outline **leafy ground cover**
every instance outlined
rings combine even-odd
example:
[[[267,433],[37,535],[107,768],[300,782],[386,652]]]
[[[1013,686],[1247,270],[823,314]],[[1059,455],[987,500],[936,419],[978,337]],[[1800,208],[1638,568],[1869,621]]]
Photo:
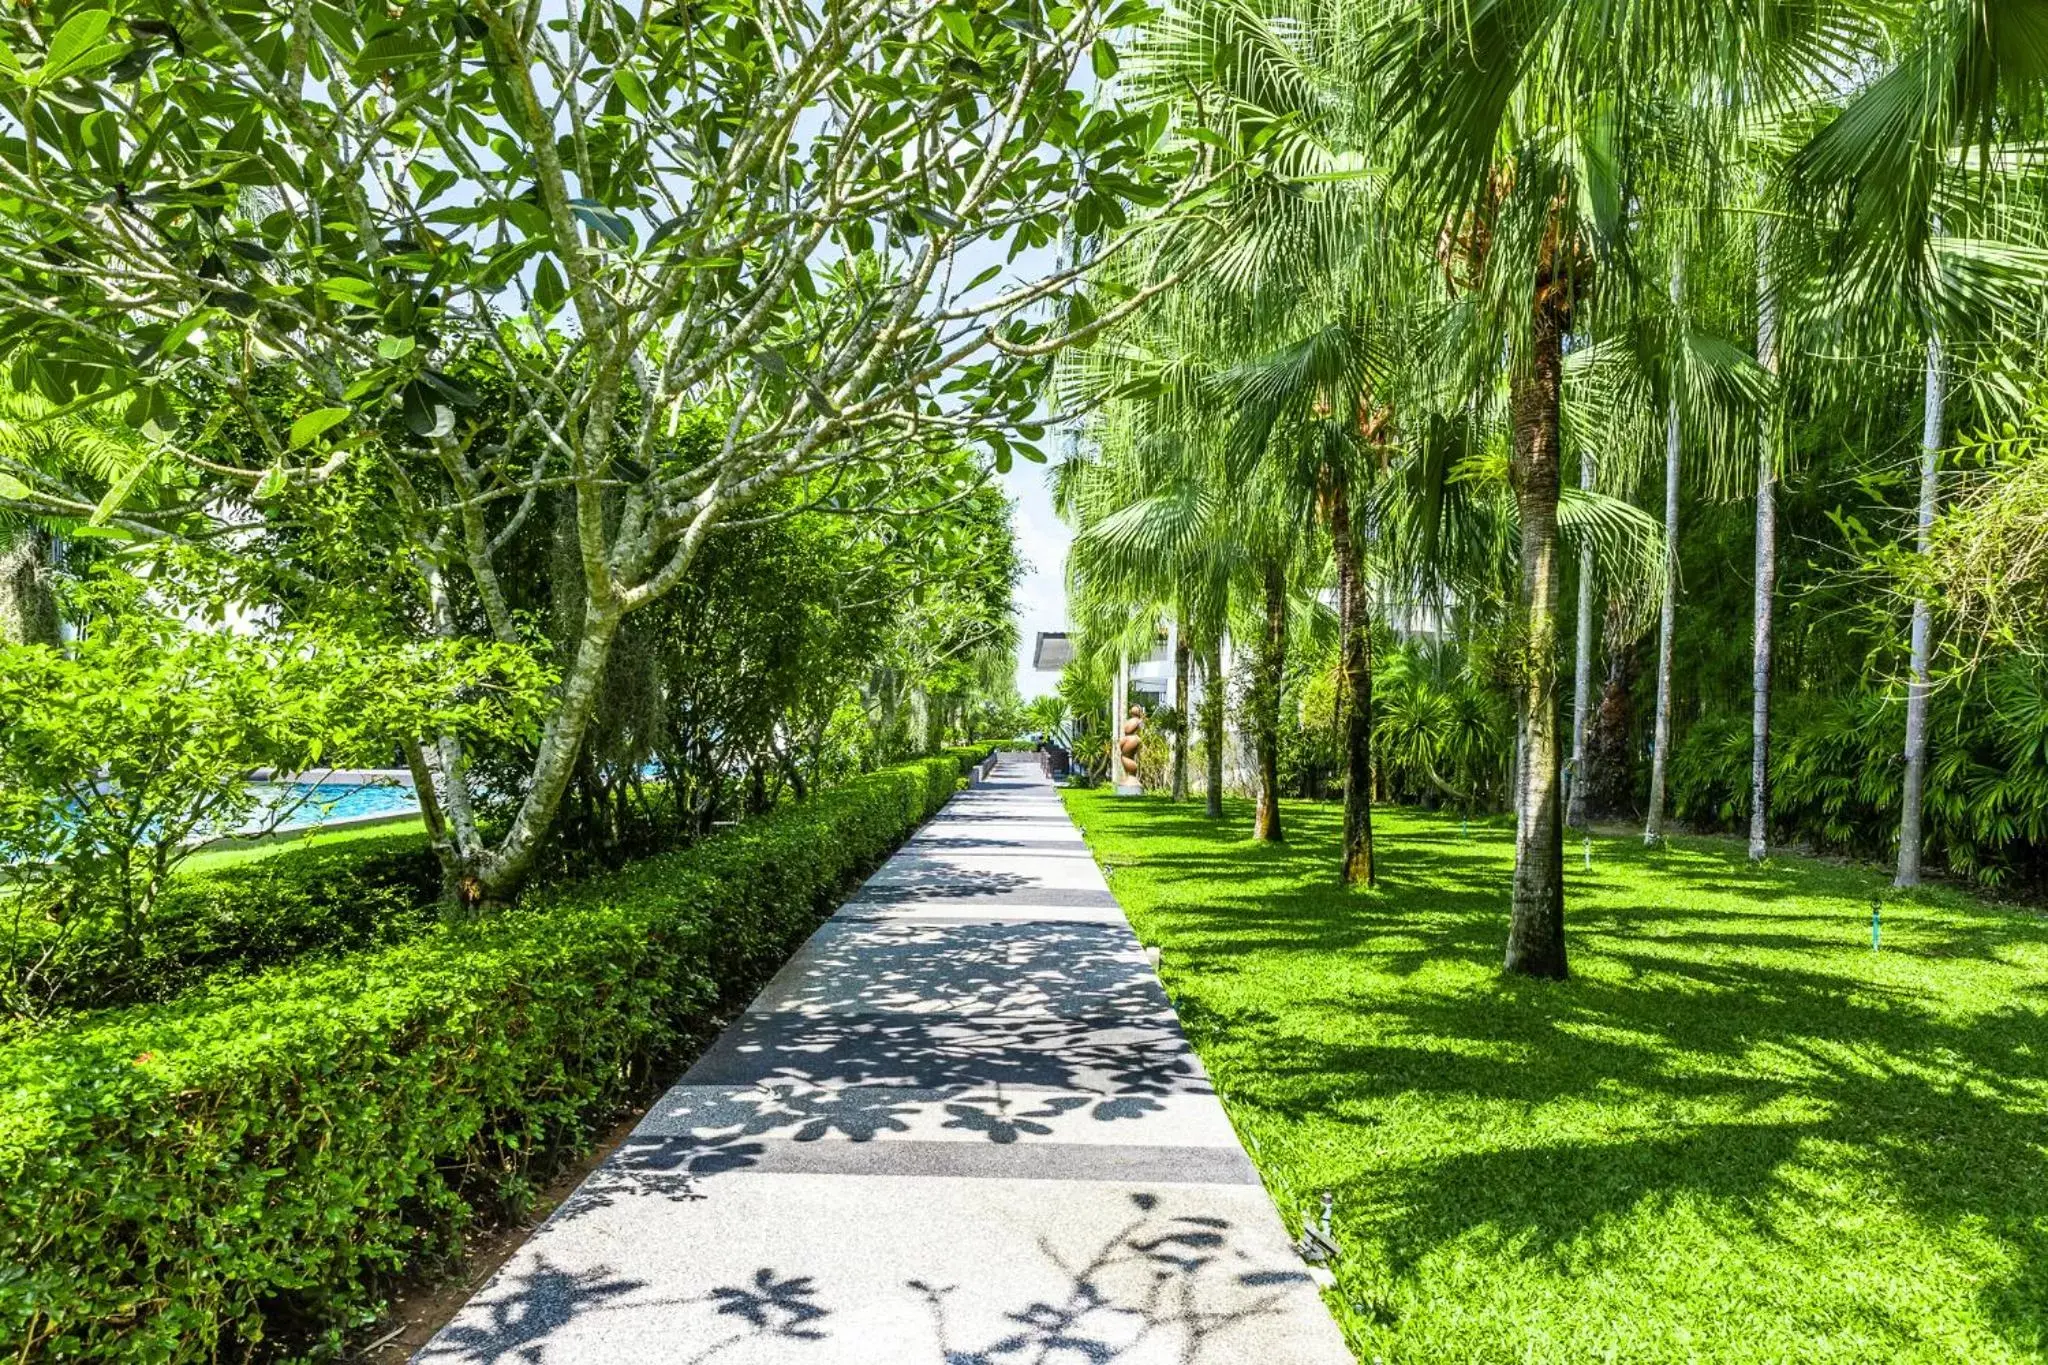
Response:
[[[1162,949],[1165,984],[1279,1205],[1292,1221],[1332,1190],[1341,1256],[1333,1305],[1361,1361],[2038,1362],[2048,1358],[2048,918],[1931,889],[1894,901],[1879,873],[1792,858],[1753,868],[1733,842],[1679,839],[1653,852],[1634,839],[1595,838],[1590,871],[1575,840],[1567,864],[1574,979],[1558,986],[1500,975],[1512,850],[1510,826],[1395,809],[1375,813],[1385,885],[1372,893],[1333,886],[1340,811],[1290,802],[1285,847],[1255,845],[1244,802],[1220,825],[1193,808],[1072,790],[1065,797],[1143,938]],[[1870,947],[1871,899],[1884,895],[1882,949]]]

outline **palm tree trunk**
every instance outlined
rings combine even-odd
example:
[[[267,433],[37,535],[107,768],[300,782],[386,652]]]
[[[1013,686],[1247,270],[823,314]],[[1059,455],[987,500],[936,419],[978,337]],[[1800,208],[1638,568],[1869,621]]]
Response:
[[[1752,862],[1765,860],[1769,853],[1770,755],[1770,729],[1775,582],[1777,573],[1775,488],[1776,472],[1773,414],[1766,412],[1760,424],[1755,533],[1752,700],[1752,775],[1748,855]],[[1759,225],[1758,336],[1757,354],[1761,368],[1774,375],[1778,367],[1776,302],[1766,260],[1771,238],[1768,225]]]
[[[1905,759],[1896,886],[1909,887],[1920,884],[1925,775],[1928,759],[1927,719],[1930,689],[1931,604],[1923,594],[1914,600],[1910,645],[1910,675],[1906,720]],[[1916,538],[1916,551],[1924,557],[1931,550],[1931,532],[1938,504],[1939,480],[1938,462],[1945,431],[1945,388],[1942,367],[1942,348],[1938,335],[1930,334],[1927,345],[1924,431]]]
[[[1337,646],[1343,679],[1343,845],[1336,878],[1345,886],[1372,886],[1372,615],[1366,606],[1366,586],[1352,520],[1351,487],[1340,477],[1333,484],[1329,506],[1329,539],[1337,560]]]
[[[1595,558],[1590,544],[1581,549],[1579,568],[1574,673],[1574,701],[1566,824],[1581,829],[1587,825],[1587,811],[1588,735],[1592,697],[1594,588]],[[1591,491],[1595,477],[1595,460],[1590,450],[1581,452],[1578,483],[1583,491]]]
[[[1175,624],[1175,694],[1174,703],[1180,722],[1173,738],[1171,800],[1178,802],[1188,800],[1189,778],[1188,772],[1190,733],[1189,714],[1189,682],[1191,651],[1187,636],[1185,613]]]
[[[1279,801],[1278,762],[1280,715],[1284,677],[1287,628],[1287,599],[1284,563],[1276,559],[1267,564],[1264,575],[1266,627],[1259,652],[1254,717],[1255,740],[1260,779],[1253,837],[1264,842],[1284,841]]]
[[[1203,715],[1206,755],[1206,778],[1205,809],[1208,818],[1221,820],[1224,816],[1223,799],[1226,696],[1227,682],[1223,672],[1221,630],[1209,644],[1204,664],[1205,678]]]
[[[1665,486],[1665,568],[1659,631],[1659,648],[1649,802],[1644,837],[1644,844],[1654,846],[1662,841],[1672,720],[1672,695],[1674,679],[1675,606],[1679,583],[1679,494],[1682,450],[1679,405],[1674,385],[1667,412]]]
[[[1351,522],[1347,482],[1340,477],[1334,484],[1331,501],[1331,532],[1338,573],[1341,666],[1344,683],[1344,740],[1345,796],[1339,882],[1344,885],[1374,885],[1375,879],[1372,821],[1372,699],[1370,618],[1357,539]]]
[[[1534,310],[1530,365],[1516,374],[1511,399],[1513,426],[1511,472],[1520,517],[1520,592],[1525,655],[1518,698],[1523,738],[1510,930],[1504,968],[1514,974],[1560,978],[1567,974],[1562,873],[1562,816],[1559,787],[1557,647],[1560,581],[1557,511],[1560,492],[1560,411],[1566,302],[1555,298],[1562,284],[1549,281]]]

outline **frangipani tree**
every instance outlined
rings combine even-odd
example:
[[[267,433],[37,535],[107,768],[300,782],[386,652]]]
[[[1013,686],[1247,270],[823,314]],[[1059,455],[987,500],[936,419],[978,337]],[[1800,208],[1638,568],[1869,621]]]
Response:
[[[622,621],[687,578],[715,527],[783,483],[801,486],[790,506],[833,505],[847,476],[872,474],[917,447],[981,447],[1000,465],[1033,436],[1033,397],[1049,355],[1143,305],[1145,293],[1110,296],[1087,318],[1053,307],[1144,233],[1047,269],[1006,271],[1003,263],[1077,229],[1081,241],[1201,191],[1207,173],[1194,155],[1149,155],[1160,128],[1081,94],[1075,68],[1115,62],[1107,35],[1143,13],[1133,0],[1016,1],[969,11],[941,3],[813,5],[754,0],[710,10],[597,3],[506,8],[486,0],[423,0],[406,6],[249,8],[206,1],[86,0],[11,12],[0,24],[0,346],[19,377],[59,407],[115,401],[161,450],[258,506],[285,500],[366,458],[402,512],[429,633],[454,634],[472,601],[495,640],[523,638],[500,583],[502,556],[543,494],[571,501],[583,606],[515,817],[496,835],[477,826],[468,764],[452,736],[424,734],[413,749],[431,829],[451,877],[474,899],[512,895],[555,817]],[[253,458],[209,454],[210,424],[227,412],[249,428]],[[514,405],[485,424],[463,367],[486,367]],[[258,396],[281,372],[298,399],[281,410]],[[710,440],[681,438],[706,413]]]

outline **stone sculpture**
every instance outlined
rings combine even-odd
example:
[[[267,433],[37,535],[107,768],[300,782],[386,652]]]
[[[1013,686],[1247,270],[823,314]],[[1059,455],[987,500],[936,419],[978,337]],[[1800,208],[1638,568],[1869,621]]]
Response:
[[[1117,784],[1120,788],[1141,789],[1138,754],[1141,746],[1140,734],[1146,715],[1145,707],[1135,704],[1129,708],[1128,717],[1123,723],[1117,747]]]

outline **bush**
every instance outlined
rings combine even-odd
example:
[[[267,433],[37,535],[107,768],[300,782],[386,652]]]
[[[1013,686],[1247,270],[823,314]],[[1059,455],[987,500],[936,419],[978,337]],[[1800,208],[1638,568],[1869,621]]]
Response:
[[[139,956],[130,953],[104,920],[56,921],[11,916],[0,928],[0,1012],[40,1013],[51,1008],[87,1008],[165,999],[218,972],[245,975],[324,948],[358,949],[397,942],[428,927],[440,884],[440,867],[420,830],[322,834],[224,867],[188,865],[171,878],[157,900],[149,935]]]
[[[2014,889],[2048,883],[2048,667],[2013,659],[1973,679],[1938,688],[1932,697],[1925,823],[1931,860],[1986,887]],[[1800,698],[1778,709],[1774,719],[1771,764],[1773,838],[1874,860],[1895,856],[1903,778],[1904,698],[1860,690],[1835,697]],[[1746,715],[1700,719],[1672,751],[1671,777],[1675,814],[1700,828],[1746,829],[1750,792],[1750,721]]]
[[[17,1358],[184,1361],[240,1354],[259,1341],[338,1332],[368,1319],[387,1277],[454,1249],[477,1212],[517,1210],[534,1167],[575,1143],[675,1054],[721,998],[741,995],[814,927],[822,907],[958,787],[959,761],[943,756],[874,773],[691,848],[537,894],[522,908],[458,927],[438,925],[402,946],[292,966],[178,998],[53,1026],[0,1047],[0,1349]]]
[[[980,764],[995,752],[995,745],[987,743],[979,743],[945,748],[937,751],[956,760],[963,774]]]
[[[245,776],[256,769],[298,772],[363,743],[385,750],[397,735],[448,730],[471,741],[482,734],[526,737],[547,679],[524,651],[507,647],[387,649],[312,629],[261,636],[197,630],[130,600],[139,588],[106,589],[108,606],[66,647],[0,645],[0,908],[0,1012],[34,1014],[90,994],[92,1004],[145,995],[182,952],[152,945],[177,873],[211,835],[242,829],[273,830],[292,813],[291,804],[267,802]],[[169,989],[185,978],[169,971]]]

